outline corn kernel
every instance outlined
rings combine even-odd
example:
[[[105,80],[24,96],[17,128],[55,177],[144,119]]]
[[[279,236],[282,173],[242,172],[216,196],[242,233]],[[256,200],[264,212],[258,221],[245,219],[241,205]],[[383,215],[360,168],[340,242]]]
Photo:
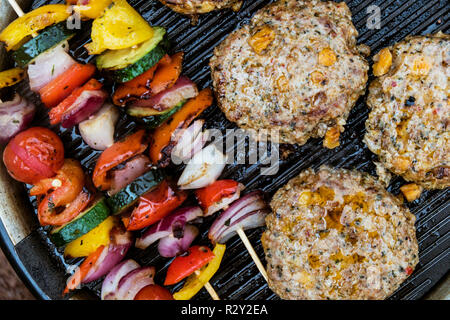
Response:
[[[339,140],[340,134],[339,128],[338,127],[335,127],[331,128],[326,132],[325,137],[323,141],[323,146],[329,149],[333,149],[339,146],[340,144]]]
[[[315,71],[311,73],[311,79],[314,84],[318,84],[325,80],[326,79],[324,75],[320,72],[319,71]]]
[[[409,202],[413,201],[419,198],[422,192],[422,187],[421,187],[414,183],[410,183],[412,184],[406,184],[399,188],[407,200]]]
[[[421,56],[414,60],[413,67],[413,73],[418,76],[426,76],[429,72],[431,68],[431,66],[430,64],[425,57]]]
[[[300,271],[296,276],[296,277],[300,283],[301,283],[308,288],[311,287],[311,282],[312,280],[310,274],[305,271]]]
[[[275,32],[268,26],[264,26],[250,38],[248,42],[249,44],[255,52],[259,55],[266,49],[275,38]]]
[[[321,50],[319,54],[319,60],[318,60],[320,64],[325,66],[329,66],[333,65],[336,61],[337,59],[336,55],[332,49],[330,48],[326,48],[322,50]]]
[[[298,198],[298,203],[299,205],[303,205],[308,206],[310,204],[311,200],[311,196],[312,196],[310,191],[305,191],[301,193]]]
[[[392,55],[389,49],[388,48],[384,48],[379,52],[378,56],[378,60],[373,66],[373,74],[378,77],[383,75],[387,73],[392,64]]]
[[[402,172],[406,171],[409,167],[411,163],[411,161],[410,159],[405,157],[399,156],[393,162],[394,167]]]
[[[288,88],[289,83],[286,77],[283,75],[284,76],[280,76],[277,80],[277,86],[279,91],[281,92],[285,92],[287,91],[289,87]]]

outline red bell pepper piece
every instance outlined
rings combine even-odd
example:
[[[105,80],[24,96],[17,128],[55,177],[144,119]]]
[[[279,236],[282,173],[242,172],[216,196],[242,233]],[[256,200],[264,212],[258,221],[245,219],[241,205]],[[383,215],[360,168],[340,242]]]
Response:
[[[92,77],[96,70],[95,66],[91,64],[84,65],[77,63],[72,66],[65,72],[57,77],[40,90],[39,91],[41,98],[42,102],[49,108],[53,108],[71,94],[74,89],[82,85],[89,79]]]
[[[183,256],[179,256],[175,258],[169,267],[167,273],[164,285],[172,285],[177,283],[195,272],[210,262],[215,256],[213,252],[209,248],[205,246],[193,246],[188,249],[188,254]]]
[[[50,120],[50,124],[55,125],[61,122],[62,118],[64,114],[75,102],[81,94],[85,91],[92,91],[99,90],[103,87],[101,83],[95,79],[91,79],[85,84],[81,87],[76,88],[71,94],[55,107],[50,110],[49,115]]]
[[[208,186],[197,190],[196,189],[195,194],[198,201],[203,210],[206,212],[208,208],[224,199],[224,198],[228,198],[233,195],[240,190],[239,183],[233,180],[218,180]]]
[[[111,180],[107,174],[109,170],[139,154],[143,153],[147,147],[146,135],[145,130],[140,130],[135,133],[126,137],[122,140],[117,142],[110,147],[103,151],[98,160],[95,167],[92,180],[95,186],[99,189],[103,191],[110,189],[111,185]]]
[[[141,196],[137,206],[132,213],[127,223],[127,230],[139,230],[156,223],[182,204],[187,199],[187,193],[172,186],[167,181],[163,181],[157,188]]]
[[[94,252],[89,255],[83,262],[73,275],[69,279],[67,282],[67,286],[63,292],[63,295],[68,293],[69,291],[77,288],[81,284],[82,280],[86,277],[89,272],[91,267],[95,264],[101,255],[102,252],[105,247],[106,246],[102,245]]]

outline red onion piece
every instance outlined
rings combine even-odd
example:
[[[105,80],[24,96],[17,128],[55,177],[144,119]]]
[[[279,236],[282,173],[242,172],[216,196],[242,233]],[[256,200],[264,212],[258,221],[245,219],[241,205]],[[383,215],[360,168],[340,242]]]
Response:
[[[119,118],[119,111],[112,104],[106,103],[101,109],[86,120],[79,123],[79,131],[84,141],[92,148],[96,150],[104,150],[113,145],[114,143],[114,136],[115,126]]]
[[[270,209],[262,209],[264,210],[259,210],[248,213],[244,215],[227,228],[221,233],[217,239],[211,240],[215,243],[224,243],[234,236],[237,232],[238,227],[244,230],[256,228],[261,227],[265,225],[265,220],[266,216],[270,213]]]
[[[129,160],[125,163],[123,168],[111,171],[112,179],[111,189],[108,191],[108,195],[112,196],[118,192],[129,184],[137,178],[141,176],[149,170],[151,163],[148,157],[141,154]]]
[[[65,128],[70,128],[87,119],[93,114],[100,110],[102,106],[108,95],[105,91],[101,90],[95,90],[91,91],[85,91],[79,96],[71,107],[65,113],[62,118],[61,126]]]
[[[170,88],[148,99],[142,99],[137,101],[133,103],[132,107],[135,108],[135,107],[150,108],[161,111],[174,107],[183,101],[198,96],[198,90],[196,84],[188,78],[184,76],[180,76],[176,83]]]
[[[177,238],[171,235],[161,239],[158,245],[158,250],[161,256],[168,258],[170,257],[174,257],[182,253],[186,252],[191,245],[194,240],[198,235],[199,231],[197,227],[189,224],[185,226],[182,238]]]
[[[152,244],[162,238],[172,235],[176,235],[176,230],[183,230],[187,222],[192,221],[204,215],[200,207],[188,207],[186,208],[181,208],[174,211],[170,214],[164,218],[158,223],[151,226],[142,236],[143,237],[137,239],[135,246],[141,249],[145,249]]]
[[[143,288],[154,283],[155,268],[152,266],[138,268],[132,271],[123,277],[119,282],[118,288],[115,296],[115,300],[133,300],[137,293]]]
[[[19,133],[27,128],[31,122],[34,116],[36,108],[34,104],[30,103],[21,97],[16,93],[12,101],[7,101],[0,103],[0,143],[3,144],[7,143],[10,139]]]
[[[120,281],[123,277],[132,271],[141,267],[135,260],[128,259],[115,266],[108,274],[104,280],[102,284],[101,295],[101,300],[114,300],[116,291]]]
[[[202,132],[202,128],[205,120],[196,120],[193,124],[186,129],[182,129],[175,133],[175,140],[177,143],[171,153],[172,161],[175,164],[180,164],[185,162],[190,159],[198,152],[204,147],[209,138],[209,130]]]
[[[133,243],[133,237],[132,233],[124,230],[124,228],[114,228],[111,232],[111,243],[104,249],[99,258],[96,262],[91,268],[89,272],[82,282],[87,283],[98,279],[105,275],[123,259]]]
[[[208,237],[214,242],[216,242],[220,240],[222,234],[229,228],[234,225],[236,221],[240,221],[241,218],[251,213],[261,211],[268,209],[268,206],[263,197],[263,193],[260,191],[255,191],[250,193],[238,200],[233,203],[228,209],[221,213],[219,217],[215,220],[210,229]]]
[[[199,152],[189,161],[179,179],[178,184],[181,189],[197,189],[205,187],[217,180],[225,167],[226,163],[226,157],[222,152],[218,150],[215,144],[210,144]]]
[[[67,41],[65,41],[52,49],[48,50],[41,54],[32,62],[28,66],[28,73],[30,88],[32,91],[37,92],[54,79],[69,69],[76,62],[67,52],[69,49],[69,45]]]

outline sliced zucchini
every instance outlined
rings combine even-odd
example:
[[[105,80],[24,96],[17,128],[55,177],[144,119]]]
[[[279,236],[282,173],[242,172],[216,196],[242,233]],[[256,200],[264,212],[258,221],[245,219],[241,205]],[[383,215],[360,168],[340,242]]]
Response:
[[[52,230],[50,233],[50,238],[53,243],[57,246],[63,246],[80,237],[87,233],[98,226],[101,223],[110,215],[110,210],[107,205],[105,199],[102,197],[86,210],[79,215],[75,219],[60,227]]]
[[[130,111],[127,110],[127,113],[138,118],[137,120],[145,125],[149,129],[153,129],[158,127],[168,120],[171,116],[181,109],[185,102],[185,100],[174,107],[170,109],[165,110],[162,112],[157,113],[151,112],[147,113],[147,112],[140,113],[138,110]]]
[[[169,47],[167,39],[165,38],[166,30],[161,27],[154,27],[154,34],[151,39],[135,47],[119,50],[109,51],[97,57],[96,62],[98,69],[107,71],[111,78],[117,82],[123,83],[129,81],[143,73],[152,67],[165,55],[168,48]]]
[[[148,172],[140,177],[136,179],[127,186],[121,190],[113,196],[107,199],[107,203],[111,209],[113,215],[120,214],[132,206],[138,201],[139,197],[146,193],[150,191],[157,186],[158,186],[165,176],[162,170],[156,169]]]
[[[55,25],[48,27],[35,37],[30,40],[23,45],[17,50],[12,53],[12,57],[16,62],[18,66],[23,67],[30,63],[38,56],[44,52],[56,46],[62,42],[68,40],[74,36],[75,32],[66,28],[66,22],[62,22]]]

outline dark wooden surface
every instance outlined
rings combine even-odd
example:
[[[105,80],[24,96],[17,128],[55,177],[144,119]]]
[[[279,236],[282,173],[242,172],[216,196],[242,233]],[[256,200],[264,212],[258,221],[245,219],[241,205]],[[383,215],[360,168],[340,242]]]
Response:
[[[18,277],[12,268],[2,251],[0,249],[0,300],[27,300],[34,299],[33,295],[29,291]]]

